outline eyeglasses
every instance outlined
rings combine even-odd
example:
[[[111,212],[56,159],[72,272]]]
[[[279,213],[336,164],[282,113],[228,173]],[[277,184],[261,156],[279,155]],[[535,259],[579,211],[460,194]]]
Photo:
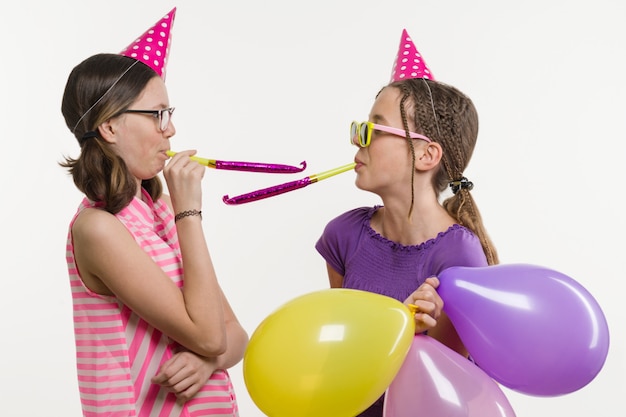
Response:
[[[369,146],[371,142],[372,132],[376,130],[392,134],[401,137],[406,138],[406,134],[405,130],[397,128],[376,124],[368,121],[360,123],[354,121],[351,123],[350,134],[350,143],[364,148]],[[424,140],[428,142],[433,142],[428,137],[414,132],[409,132],[410,138]]]
[[[170,120],[175,108],[173,107],[163,109],[159,110],[126,110],[122,113],[130,113],[149,114],[153,116],[154,118],[159,120],[159,127],[162,132],[165,132],[169,126]]]

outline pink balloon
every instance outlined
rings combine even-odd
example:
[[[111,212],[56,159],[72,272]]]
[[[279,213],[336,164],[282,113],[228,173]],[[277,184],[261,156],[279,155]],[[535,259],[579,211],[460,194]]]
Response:
[[[451,267],[441,273],[438,291],[444,302],[444,310],[449,317],[470,354],[479,366],[495,380],[507,387],[525,394],[540,396],[556,396],[573,392],[588,384],[600,371],[608,354],[609,340],[608,325],[599,304],[588,291],[572,278],[548,268],[523,264],[504,264],[485,267]]]
[[[516,417],[508,400],[496,382],[473,363],[431,337],[417,334],[401,368],[388,388],[385,396],[383,417],[443,416],[448,417]]]

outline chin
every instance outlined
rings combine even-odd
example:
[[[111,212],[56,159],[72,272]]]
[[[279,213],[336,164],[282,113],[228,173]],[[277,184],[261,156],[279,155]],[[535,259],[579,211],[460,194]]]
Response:
[[[355,185],[358,189],[366,191],[368,191],[367,187],[366,187],[362,184],[362,180],[361,182],[357,176],[357,179],[355,181]]]

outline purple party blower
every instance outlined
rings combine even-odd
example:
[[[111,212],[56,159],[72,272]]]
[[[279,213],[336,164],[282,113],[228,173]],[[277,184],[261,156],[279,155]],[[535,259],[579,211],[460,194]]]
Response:
[[[225,170],[271,173],[293,173],[302,172],[306,167],[306,161],[302,161],[299,167],[287,165],[255,162],[231,161],[224,161],[212,159],[209,159],[192,156],[191,159],[210,168]],[[166,151],[167,155],[171,157],[176,153],[172,151]]]
[[[353,169],[356,165],[354,162],[340,167],[320,173],[311,175],[301,179],[262,189],[230,198],[227,194],[223,198],[224,203],[231,205],[236,205],[251,202],[281,194],[298,189],[303,188],[311,184],[346,171]]]

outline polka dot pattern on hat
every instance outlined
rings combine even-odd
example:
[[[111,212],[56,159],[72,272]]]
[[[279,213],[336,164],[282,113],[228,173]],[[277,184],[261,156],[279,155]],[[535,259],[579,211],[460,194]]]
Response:
[[[404,28],[398,51],[392,70],[390,82],[414,78],[421,78],[434,80],[434,77],[424,61],[421,55],[417,50],[406,30]]]
[[[172,29],[176,8],[174,8],[154,25],[123,50],[119,54],[139,60],[153,69],[160,77],[165,78],[165,74],[171,38]]]

